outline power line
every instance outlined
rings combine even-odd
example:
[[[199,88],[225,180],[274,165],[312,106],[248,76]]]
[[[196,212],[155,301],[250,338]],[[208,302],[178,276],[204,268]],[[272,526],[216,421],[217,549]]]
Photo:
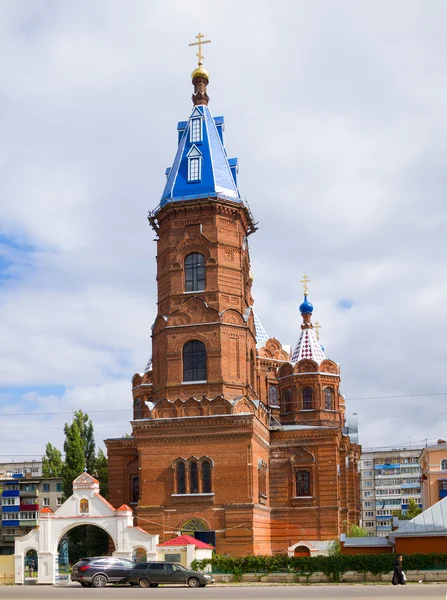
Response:
[[[440,396],[447,395],[447,392],[442,392],[438,393],[433,393],[411,394],[402,395],[384,396],[362,397],[348,397],[350,396],[345,397],[346,402],[347,401],[369,400],[382,399],[395,399],[400,398],[400,399],[416,397],[436,396]]]

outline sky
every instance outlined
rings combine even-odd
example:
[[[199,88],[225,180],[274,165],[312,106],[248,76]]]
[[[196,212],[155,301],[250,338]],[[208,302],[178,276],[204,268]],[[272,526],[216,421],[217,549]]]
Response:
[[[171,166],[176,150],[177,124],[191,113],[191,72],[196,66],[195,49],[187,47],[200,30],[212,43],[203,47],[212,114],[225,116],[228,155],[239,157],[239,186],[260,226],[250,240],[255,310],[269,336],[294,346],[300,335],[301,278],[305,273],[310,277],[309,292],[326,355],[340,364],[348,415],[358,414],[360,441],[365,448],[421,446],[447,437],[446,353],[442,341],[447,334],[446,227],[447,147],[446,2],[438,1],[275,0],[216,0],[194,4],[178,0],[2,0],[0,10],[0,461],[40,459],[48,441],[62,449],[63,427],[76,409],[86,410],[93,420],[97,442],[130,433],[132,375],[143,371],[151,352],[150,328],[156,316],[155,241],[146,216],[160,201],[167,166]]]

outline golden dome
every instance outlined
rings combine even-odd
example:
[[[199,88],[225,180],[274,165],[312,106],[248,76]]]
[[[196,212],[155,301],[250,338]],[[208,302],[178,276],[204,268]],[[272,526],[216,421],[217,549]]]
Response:
[[[251,271],[249,273],[249,280],[252,284],[254,280],[254,277]]]
[[[198,77],[203,77],[209,81],[209,75],[208,71],[201,66],[198,66],[192,73],[191,78],[192,76],[192,80],[193,80]]]

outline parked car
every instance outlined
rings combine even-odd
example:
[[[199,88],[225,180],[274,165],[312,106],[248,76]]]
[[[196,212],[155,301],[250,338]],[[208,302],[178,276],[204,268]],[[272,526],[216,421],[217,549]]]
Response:
[[[129,577],[135,564],[131,560],[106,556],[100,557],[90,557],[80,559],[73,567],[71,576],[71,580],[79,582],[84,587],[103,587],[109,583],[124,583],[129,581]]]
[[[161,562],[148,562],[135,564],[128,581],[133,584],[139,584],[142,588],[153,587],[157,587],[160,583],[187,585],[192,588],[205,587],[207,584],[214,583],[214,578],[210,575],[188,569],[177,563]]]

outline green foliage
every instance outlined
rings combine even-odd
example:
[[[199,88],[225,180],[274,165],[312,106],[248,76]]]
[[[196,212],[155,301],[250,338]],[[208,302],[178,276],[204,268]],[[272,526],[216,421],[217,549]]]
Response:
[[[95,445],[93,426],[92,422],[87,413],[85,413],[81,410],[77,410],[74,414],[73,424],[75,421],[78,425],[83,445],[85,461],[85,467],[88,473],[93,474],[96,466]]]
[[[350,524],[348,528],[348,532],[346,535],[346,537],[352,538],[367,537],[367,531],[362,527],[356,524]]]
[[[97,454],[96,462],[95,475],[100,483],[100,492],[103,497],[107,499],[108,497],[108,460],[101,448]]]
[[[42,473],[43,477],[61,477],[63,472],[64,467],[64,463],[62,459],[62,453],[55,447],[50,443],[46,444],[45,454],[42,458]]]
[[[62,484],[64,497],[67,498],[71,496],[72,492],[72,481],[83,472],[84,466],[84,447],[77,419],[71,425],[65,424],[64,428],[65,438],[64,444],[65,460],[65,465],[62,476]]]
[[[410,520],[414,518],[420,514],[422,510],[418,505],[414,499],[415,498],[409,498],[409,506],[406,513],[402,513],[402,510],[396,510],[392,512],[392,515],[400,520]]]
[[[298,575],[307,576],[316,572],[322,572],[326,574],[330,581],[338,582],[346,571],[353,571],[359,573],[367,573],[378,574],[391,572],[396,556],[392,554],[374,554],[370,555],[341,555],[306,557],[290,557],[286,555],[232,557],[217,555],[210,559],[192,561],[192,569],[203,570],[210,564],[214,573],[229,573],[234,575],[239,581],[244,573],[259,573],[288,572]],[[439,568],[443,569],[447,568],[447,554],[414,554],[403,557],[404,570],[415,570]]]

